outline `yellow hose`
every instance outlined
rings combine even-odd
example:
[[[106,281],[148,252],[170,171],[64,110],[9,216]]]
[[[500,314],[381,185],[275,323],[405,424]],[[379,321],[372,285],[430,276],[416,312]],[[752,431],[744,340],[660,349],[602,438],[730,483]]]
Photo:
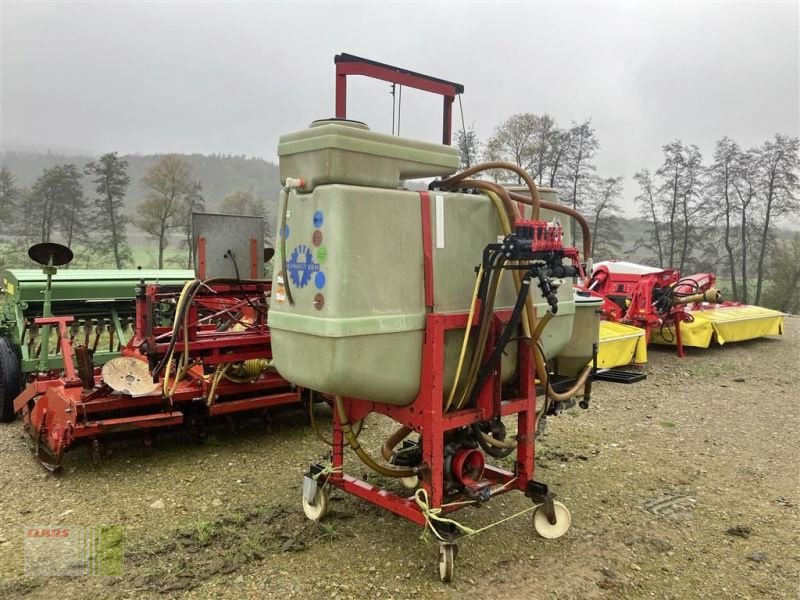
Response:
[[[176,380],[170,390],[169,381],[172,360],[174,356],[174,347],[170,352],[169,358],[168,358],[162,387],[163,395],[171,398],[177,386],[178,381],[184,376],[180,372],[188,363],[188,338],[186,335],[186,326],[184,330],[185,344],[184,351],[176,369]],[[195,280],[185,282],[176,304],[175,314],[176,319],[173,323],[173,336],[177,334],[177,318],[182,308],[188,290]]]
[[[418,468],[397,468],[387,467],[376,462],[368,455],[360,445],[351,427],[344,403],[343,399],[338,394],[335,398],[335,405],[343,432],[348,443],[363,463],[373,470],[385,476],[399,478],[416,476],[418,473]]]
[[[206,405],[210,407],[215,403],[216,390],[222,378],[224,377],[227,370],[231,365],[231,363],[219,363],[212,378],[212,383],[206,401]]]
[[[472,296],[471,304],[459,358],[455,375],[449,395],[444,408],[444,412],[448,411],[453,401],[457,386],[459,382],[462,370],[472,326],[481,278],[483,273],[483,265],[481,265],[478,272]]]

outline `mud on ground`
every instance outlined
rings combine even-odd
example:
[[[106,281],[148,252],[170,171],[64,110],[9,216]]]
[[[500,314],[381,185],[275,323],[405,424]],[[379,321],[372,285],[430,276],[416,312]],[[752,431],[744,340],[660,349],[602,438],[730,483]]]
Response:
[[[438,582],[435,544],[423,541],[418,527],[339,492],[333,492],[331,513],[321,525],[305,520],[300,505],[302,473],[309,463],[324,457],[325,449],[307,428],[305,415],[296,408],[275,413],[271,435],[261,420],[248,418],[234,427],[221,421],[203,444],[185,432],[160,435],[150,453],[135,439],[117,441],[111,456],[95,467],[85,447],[68,454],[64,474],[52,477],[33,461],[19,422],[0,426],[0,595],[4,598],[442,598],[535,598],[588,599],[797,598],[800,582],[800,448],[797,443],[800,432],[800,319],[789,317],[785,336],[691,352],[681,361],[668,349],[652,349],[645,382],[632,385],[596,384],[591,410],[574,409],[551,421],[538,446],[537,479],[548,483],[572,512],[572,528],[561,540],[544,540],[535,536],[529,514],[462,542],[456,564],[456,582],[448,586]],[[26,526],[91,526],[102,524],[125,526],[125,571],[122,577],[30,578],[24,577],[23,531]],[[484,525],[530,506],[522,494],[507,494],[484,507],[458,512],[458,519],[474,527]],[[374,418],[361,437],[374,450],[391,429],[391,423]],[[320,420],[329,422],[330,412],[320,407]],[[351,455],[353,472],[365,472]]]

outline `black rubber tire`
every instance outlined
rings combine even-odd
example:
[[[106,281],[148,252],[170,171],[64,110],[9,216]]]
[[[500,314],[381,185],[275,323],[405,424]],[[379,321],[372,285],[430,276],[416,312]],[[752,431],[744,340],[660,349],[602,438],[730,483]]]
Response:
[[[13,401],[19,394],[22,390],[22,379],[20,359],[16,352],[13,344],[7,337],[0,337],[0,422],[10,422],[14,420],[16,416],[13,409]]]

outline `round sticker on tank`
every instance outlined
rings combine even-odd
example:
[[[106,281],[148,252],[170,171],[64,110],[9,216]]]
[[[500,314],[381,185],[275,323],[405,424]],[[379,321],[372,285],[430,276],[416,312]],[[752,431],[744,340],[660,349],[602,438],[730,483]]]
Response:
[[[326,279],[325,275],[321,270],[315,274],[314,282],[317,289],[323,289],[326,283]]]
[[[321,245],[323,237],[322,232],[321,230],[317,229],[313,231],[312,238],[312,242],[313,246],[317,247]]]
[[[316,228],[321,228],[323,224],[324,220],[323,212],[319,210],[318,210],[314,213],[313,218],[313,226]]]
[[[325,262],[327,258],[327,250],[325,246],[320,246],[317,250],[317,262],[321,264]]]
[[[288,239],[290,234],[290,229],[288,224],[284,226],[283,234],[283,238],[286,239]]]
[[[316,310],[321,310],[324,306],[325,301],[324,296],[322,293],[317,293],[314,298],[313,303],[314,306]]]

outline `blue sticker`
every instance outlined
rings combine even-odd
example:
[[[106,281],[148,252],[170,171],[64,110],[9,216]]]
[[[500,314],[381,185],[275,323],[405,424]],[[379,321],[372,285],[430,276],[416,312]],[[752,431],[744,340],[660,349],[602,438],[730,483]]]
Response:
[[[314,282],[317,289],[321,289],[325,287],[326,279],[325,274],[320,271],[316,273]]]
[[[312,250],[305,245],[301,244],[292,250],[287,266],[292,283],[299,288],[303,288],[307,286],[310,281],[312,273],[318,273],[320,270],[320,265],[315,262]]]
[[[321,228],[323,224],[324,218],[322,211],[318,210],[314,213],[313,218],[313,226],[316,228]]]
[[[288,224],[284,226],[283,237],[284,239],[288,239],[288,238],[290,234],[290,229]]]

